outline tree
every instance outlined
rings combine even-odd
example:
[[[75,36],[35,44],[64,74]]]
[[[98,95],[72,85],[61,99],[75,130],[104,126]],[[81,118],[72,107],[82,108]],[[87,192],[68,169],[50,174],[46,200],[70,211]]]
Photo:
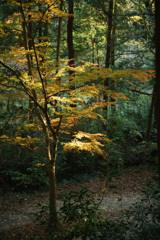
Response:
[[[111,44],[112,30],[113,22],[112,24],[113,12],[113,0],[110,0],[109,5],[108,21],[108,25],[107,40],[107,49],[106,54],[105,67],[108,68],[109,68],[111,55]],[[107,112],[107,107],[108,97],[104,92],[104,100],[106,103],[106,107],[105,105],[104,111]],[[107,77],[104,82],[104,85],[107,89],[109,86],[109,80]]]
[[[155,38],[156,56],[155,66],[156,70],[156,75],[155,92],[155,115],[157,131],[157,137],[158,155],[159,173],[159,183],[160,181],[160,67],[159,69],[160,63],[160,4],[158,0],[155,0]]]
[[[14,50],[9,53],[13,56],[12,61],[8,60],[3,52],[3,61],[0,59],[1,69],[1,76],[3,76],[0,83],[6,91],[10,89],[17,92],[15,97],[19,98],[19,94],[28,96],[34,107],[33,115],[36,123],[27,124],[28,128],[31,124],[35,128],[42,129],[43,136],[45,140],[46,164],[48,166],[49,184],[49,198],[50,214],[49,225],[55,230],[60,230],[60,224],[57,213],[56,198],[56,160],[58,151],[57,148],[60,133],[65,131],[66,127],[70,128],[77,124],[77,122],[83,118],[89,117],[95,119],[100,116],[103,121],[103,119],[95,110],[103,106],[103,102],[99,103],[95,102],[89,106],[89,99],[95,99],[103,91],[103,87],[94,84],[94,81],[101,76],[101,72],[89,65],[85,65],[74,70],[74,77],[73,82],[76,83],[76,88],[71,88],[71,82],[68,81],[69,77],[67,73],[70,68],[62,65],[57,74],[56,67],[54,67],[54,61],[49,54],[50,44],[47,42],[37,42],[38,30],[41,26],[41,22],[50,22],[52,14],[58,14],[68,18],[68,15],[59,10],[55,4],[48,1],[40,2],[45,5],[41,8],[43,12],[39,12],[40,8],[37,8],[36,3],[31,4],[28,1],[27,5],[21,0],[18,2],[12,2],[17,5],[16,19],[18,15],[18,26],[24,35],[24,42],[19,46],[17,45]],[[97,152],[105,157],[105,152],[101,149],[103,141],[111,142],[102,134],[92,134],[79,131],[73,137],[70,143],[64,144],[64,149],[75,150],[80,151],[84,150],[89,151],[92,153]],[[30,143],[34,143],[34,138],[28,139],[17,136],[14,138],[9,139],[9,137],[2,135],[0,140],[11,142],[9,143],[19,142],[19,144]],[[46,51],[45,61],[41,62],[41,52],[39,52],[39,45],[47,50]],[[73,107],[70,103],[76,100],[77,106],[73,108]],[[61,84],[57,84],[57,79],[61,76]],[[34,27],[34,32],[31,32],[31,22]],[[13,21],[15,20],[10,20],[9,23]],[[14,19],[13,16],[9,18]],[[46,70],[44,72],[44,65]],[[88,68],[87,74],[85,73]],[[30,48],[28,46],[30,42]]]
[[[24,126],[31,127],[40,132],[42,136],[37,139],[32,136],[30,138],[17,136],[12,137],[3,135],[1,137],[1,141],[5,141],[9,143],[30,144],[45,139],[44,147],[46,155],[46,164],[48,168],[49,182],[49,198],[50,214],[49,225],[52,225],[53,229],[59,229],[60,225],[57,213],[56,198],[56,162],[59,143],[63,146],[64,150],[77,151],[79,152],[83,150],[88,151],[92,154],[96,152],[106,158],[106,154],[103,147],[103,142],[111,143],[105,135],[98,133],[83,132],[78,130],[73,131],[74,127],[84,119],[91,119],[99,121],[102,120],[105,124],[105,120],[101,115],[101,111],[105,106],[106,103],[101,99],[96,97],[104,94],[109,95],[113,98],[127,99],[124,94],[117,93],[116,91],[109,90],[100,84],[107,78],[112,78],[118,83],[119,79],[146,79],[148,75],[143,71],[130,69],[119,71],[113,71],[108,68],[98,68],[89,63],[79,65],[75,68],[73,45],[73,14],[73,1],[69,1],[69,14],[66,14],[59,5],[54,2],[47,0],[40,1],[40,6],[36,1],[10,1],[14,10],[4,19],[4,23],[0,25],[2,33],[5,28],[3,35],[5,38],[9,31],[15,36],[15,42],[12,42],[7,52],[2,51],[2,57],[0,61],[1,67],[1,80],[0,84],[3,88],[3,92],[13,91],[16,102],[22,95],[28,110],[32,110],[33,117],[33,121],[29,123],[23,122]],[[58,59],[59,45],[59,36],[57,41],[50,28],[53,27],[55,17],[63,17],[68,23],[68,38],[69,60]],[[59,135],[63,134],[67,135],[72,128],[72,139],[67,142],[63,142]],[[57,42],[57,54],[53,55],[54,43]],[[29,108],[28,97],[29,97],[32,108]],[[43,28],[47,25],[47,31]],[[58,72],[57,69],[57,61],[58,63]],[[65,56],[67,59],[67,51]],[[60,33],[60,27],[58,32]]]
[[[75,66],[74,48],[73,43],[73,29],[74,13],[74,0],[68,0],[68,10],[69,16],[67,26],[67,43],[68,53],[69,65],[70,69],[69,72],[70,80],[69,78],[70,84],[70,92],[72,95],[72,89],[74,92],[75,88],[75,83],[71,80],[73,80],[74,73],[73,69]],[[70,104],[72,107],[76,107],[76,103],[75,102],[71,102]]]
[[[57,69],[56,73],[58,73],[59,60],[60,56],[59,57],[60,53],[60,47],[61,35],[61,31],[62,17],[59,17],[58,29],[57,44],[56,58],[57,64]],[[63,4],[63,0],[61,0],[60,5],[60,10],[62,11]]]

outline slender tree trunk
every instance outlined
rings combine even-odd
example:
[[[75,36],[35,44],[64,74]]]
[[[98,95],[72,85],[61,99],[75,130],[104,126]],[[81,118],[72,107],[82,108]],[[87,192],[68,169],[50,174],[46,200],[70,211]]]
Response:
[[[113,16],[113,0],[110,0],[109,7],[108,22],[108,26],[107,41],[107,49],[106,54],[105,67],[108,68],[109,68],[110,61],[111,51],[111,44],[112,34],[112,30],[113,20],[112,22]]]
[[[43,42],[42,41],[42,23],[40,23],[38,31],[39,33],[39,43]],[[42,7],[41,3],[38,3],[39,12],[41,13],[42,11]]]
[[[94,65],[95,61],[95,38],[93,38],[92,41],[92,62]]]
[[[97,43],[96,41],[97,45],[97,50],[96,48],[97,52],[97,62],[98,68],[100,66],[99,55],[99,50],[98,41],[98,37],[97,39]]]
[[[38,37],[39,43],[42,43],[43,33],[42,21],[39,25],[38,34],[40,35]],[[44,58],[43,54],[38,55],[40,56],[40,61],[42,64],[43,66]],[[42,4],[40,3],[38,3],[39,12],[42,13]],[[40,51],[41,53],[41,49],[39,49]]]
[[[62,17],[59,17],[58,29],[57,42],[56,58],[56,74],[57,74],[59,70],[59,66],[60,50],[61,34],[61,27],[62,21]],[[58,110],[57,104],[57,100],[55,100],[55,113],[54,117],[56,118],[57,114],[56,114]],[[60,9],[62,12],[63,2],[65,0],[61,0],[60,5]],[[60,84],[60,78],[57,79],[57,84]]]
[[[115,0],[114,13],[113,25],[112,30],[112,39],[111,54],[111,66],[114,67],[115,63],[115,52],[116,36],[115,38],[116,30],[116,21],[117,7],[116,2]],[[116,104],[114,104],[116,101],[116,99],[111,97],[111,102],[113,102],[113,104],[111,104],[111,110],[113,114],[116,110]],[[112,78],[111,81],[111,90],[115,90],[115,82]]]
[[[58,216],[57,212],[56,197],[56,171],[55,173],[56,168],[57,148],[57,141],[59,133],[59,127],[60,129],[61,120],[60,122],[57,131],[57,135],[56,132],[52,133],[53,138],[54,140],[52,148],[52,155],[51,152],[50,131],[48,129],[48,127],[51,131],[51,126],[50,121],[47,114],[47,108],[46,110],[45,117],[44,117],[40,114],[38,114],[38,117],[41,123],[42,123],[43,131],[45,135],[45,148],[47,164],[48,168],[49,184],[49,215],[48,228],[51,233],[55,231],[57,231],[56,232],[61,230],[61,225]],[[48,118],[48,122],[47,120]]]
[[[56,73],[58,73],[59,63],[60,48],[61,35],[61,31],[62,17],[59,17],[58,32],[57,40],[57,44],[56,59]],[[60,9],[62,12],[63,0],[61,0],[60,7]]]
[[[148,127],[147,131],[146,138],[147,143],[149,143],[150,136],[152,123],[152,119],[154,110],[155,102],[155,86],[154,88],[152,98],[151,103],[149,115],[148,123]]]
[[[112,24],[113,12],[113,0],[110,0],[109,5],[108,21],[108,25],[107,42],[107,49],[106,54],[105,67],[108,68],[109,68],[110,63],[111,51],[111,42],[112,30],[112,26],[113,22]],[[106,115],[107,118],[108,108],[107,104],[108,102],[108,94],[105,92],[104,91],[104,95],[103,99],[106,105],[105,105],[103,109]],[[107,89],[109,86],[109,78],[106,78],[104,81],[104,87]],[[106,130],[106,125],[103,126],[104,130]]]
[[[70,15],[68,19],[67,30],[67,42],[68,50],[69,66],[71,67],[75,67],[74,53],[73,36],[73,26],[74,16],[73,18],[74,10],[74,1],[72,0],[68,0],[69,15],[70,13],[71,15],[71,17]],[[71,69],[69,72],[70,84],[70,90],[76,91],[75,90],[75,85],[72,81],[72,77],[74,77],[74,73]],[[76,107],[76,103],[73,103],[73,100],[71,104],[70,102],[70,106],[72,107]]]
[[[28,28],[27,30],[26,24],[26,20],[24,18],[24,14],[22,6],[20,8],[21,16],[23,20],[22,22],[23,34],[24,44],[25,50],[31,50],[32,48],[32,22],[30,21],[31,17],[31,15],[28,16],[29,24],[28,23]],[[32,73],[32,54],[30,53],[31,54],[26,54],[28,69],[28,76],[32,78],[33,74]],[[31,125],[34,121],[33,117],[34,105],[31,99],[29,97],[29,122]],[[33,160],[32,155],[32,151],[34,148],[33,144],[31,144],[30,147],[32,149],[31,151],[30,164],[32,164]],[[30,131],[30,135],[33,139],[33,133],[31,129]],[[31,11],[31,6],[29,6],[28,12],[29,11]],[[28,1],[29,5],[30,5],[31,1],[31,0]]]
[[[51,231],[53,230],[60,231],[61,229],[61,225],[59,221],[59,219],[57,213],[56,196],[56,173],[55,171],[56,167],[57,149],[57,143],[53,144],[52,152],[53,152],[52,157],[51,158],[50,147],[50,143],[48,139],[47,140],[47,148],[48,166],[49,184],[49,224],[48,226]]]
[[[72,15],[68,17],[67,32],[67,39],[68,53],[69,63],[69,67],[75,67],[74,51],[73,38],[73,29],[74,15],[73,17],[74,11],[74,0],[68,0],[68,13]],[[71,101],[70,102],[70,106],[72,109],[76,108],[76,103],[75,99],[73,102],[72,92],[75,96],[75,83],[73,83],[74,75],[75,75],[73,71],[71,70],[69,70],[69,74],[70,90],[70,94],[69,96]],[[73,169],[76,161],[75,156],[76,155],[72,152],[71,151],[69,156],[72,160],[73,164]],[[73,137],[75,130],[75,126],[73,126],[70,130],[70,138],[73,139]]]
[[[155,37],[156,55],[155,65],[156,71],[156,77],[155,94],[155,115],[157,131],[157,137],[158,155],[158,160],[159,178],[159,184],[160,182],[160,2],[159,0],[155,0]]]
[[[71,14],[71,17],[70,15],[68,19],[67,30],[67,43],[68,49],[69,65],[70,67],[74,67],[75,66],[74,53],[73,38],[73,26],[74,16],[73,18],[74,10],[74,5],[73,0],[68,0],[69,14]],[[69,73],[72,74],[72,71]]]
[[[28,49],[31,50],[32,48],[32,28],[31,15],[29,15],[28,18],[29,21],[28,26]],[[33,124],[34,120],[33,114],[34,110],[34,104],[32,100],[30,98],[29,100],[29,123],[32,124]],[[29,63],[28,74],[30,78],[31,76],[31,79],[33,75],[32,70],[33,65],[32,58],[32,54],[29,54]],[[29,9],[28,9],[30,13],[32,11],[31,6],[31,0],[29,0]],[[33,132],[34,131],[30,130],[30,134],[33,139]],[[33,150],[34,148],[33,144],[29,147]],[[31,163],[33,160],[31,156],[31,158]]]

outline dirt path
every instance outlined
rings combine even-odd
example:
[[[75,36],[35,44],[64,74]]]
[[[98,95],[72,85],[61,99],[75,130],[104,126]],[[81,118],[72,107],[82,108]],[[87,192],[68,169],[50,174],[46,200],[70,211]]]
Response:
[[[152,174],[149,170],[143,169],[137,169],[129,172],[125,172],[119,179],[114,179],[108,184],[111,186],[106,188],[106,179],[98,179],[88,182],[76,185],[74,184],[69,184],[66,186],[62,186],[58,188],[58,194],[71,191],[72,190],[79,191],[82,187],[86,187],[92,191],[96,193],[92,196],[96,198],[102,195],[103,190],[106,189],[105,195],[101,205],[102,210],[105,211],[108,217],[117,217],[122,210],[127,209],[131,205],[140,199],[142,195],[142,191],[148,182],[150,182],[152,178]],[[42,232],[42,228],[39,223],[36,219],[36,212],[39,212],[37,207],[39,203],[42,205],[48,205],[48,193],[46,192],[40,193],[36,192],[33,194],[13,194],[6,196],[1,197],[0,202],[1,207],[0,212],[0,239],[7,240],[12,239],[16,240],[27,239],[34,233],[34,234]],[[62,203],[59,201],[58,205]]]

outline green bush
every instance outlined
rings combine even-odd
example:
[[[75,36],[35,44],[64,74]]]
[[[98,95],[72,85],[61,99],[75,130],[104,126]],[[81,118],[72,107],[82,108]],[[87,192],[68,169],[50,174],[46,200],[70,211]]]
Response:
[[[159,240],[160,238],[160,189],[158,185],[157,184],[153,184],[149,186],[149,188],[144,192],[144,196],[141,200],[141,201],[136,203],[129,212],[126,213],[127,219],[128,228],[127,235],[127,239],[132,240]]]
[[[59,213],[61,221],[63,224],[63,228],[62,232],[58,234],[46,236],[40,240],[74,240],[78,239],[87,240],[159,240],[160,232],[160,187],[156,184],[151,184],[148,189],[144,191],[144,197],[138,202],[131,207],[128,211],[123,214],[123,219],[111,220],[106,219],[106,218],[100,210],[100,205],[103,198],[96,200],[92,197],[92,193],[88,191],[88,189],[84,188],[79,192],[74,192],[72,191],[60,197],[63,202],[63,205],[60,209]],[[46,207],[41,207],[41,212],[42,214],[47,211]],[[39,239],[34,237],[33,237],[33,239]]]
[[[74,192],[72,191],[64,195],[60,196],[60,200],[63,201],[63,206],[60,208],[59,213],[61,221],[63,224],[63,228],[62,232],[53,236],[49,235],[44,237],[43,239],[60,240],[73,240],[77,239],[88,240],[88,239],[93,240],[125,240],[126,225],[121,221],[109,221],[105,219],[100,209],[100,205],[103,197],[97,200],[94,199],[88,189],[84,188],[79,192]],[[40,215],[41,216],[45,215],[48,210],[45,206],[41,206]]]
[[[25,173],[19,171],[11,170],[2,171],[1,173],[6,176],[4,177],[7,178],[8,178],[9,182],[14,186],[14,190],[24,190],[30,188],[28,189],[33,189],[36,187],[43,187],[47,185],[48,185],[48,180],[47,173],[45,165],[37,164],[37,166],[27,168]]]

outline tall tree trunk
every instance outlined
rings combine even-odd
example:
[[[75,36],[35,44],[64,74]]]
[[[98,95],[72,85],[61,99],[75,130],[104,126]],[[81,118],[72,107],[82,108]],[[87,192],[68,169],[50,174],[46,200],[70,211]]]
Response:
[[[68,19],[67,30],[67,43],[68,49],[69,65],[70,67],[74,67],[75,66],[74,53],[73,38],[73,27],[74,15],[73,17],[74,11],[74,4],[73,0],[68,0],[69,15],[70,13],[71,15],[71,17],[70,15]],[[69,73],[72,74],[72,71]]]
[[[29,20],[28,27],[28,46],[29,50],[32,50],[32,27],[31,16],[29,13],[28,18],[28,22]],[[33,101],[29,98],[29,123],[32,124],[33,124],[34,120],[33,114],[34,110],[34,105]],[[32,69],[33,65],[32,58],[32,54],[29,54],[30,64],[29,62],[30,67],[28,69],[28,73],[29,77],[32,77],[33,76]],[[31,149],[31,153],[30,162],[32,163],[33,161],[32,152],[34,148],[34,146],[35,145],[31,144],[30,149]],[[28,9],[30,13],[32,11],[31,4],[31,0],[29,0],[29,9]],[[30,134],[33,139],[33,132],[30,128]]]
[[[114,11],[113,25],[112,30],[112,39],[111,54],[111,66],[114,67],[115,63],[115,50],[116,38],[115,33],[116,35],[116,19],[117,9],[116,0],[115,1],[115,3],[113,11]],[[116,110],[116,104],[115,106],[116,99],[111,97],[111,102],[113,102],[113,104],[111,104],[111,109],[113,114]],[[111,81],[111,90],[115,90],[115,82],[112,78]]]
[[[151,103],[150,109],[148,122],[148,126],[147,130],[146,139],[147,143],[149,143],[150,136],[152,123],[152,119],[154,110],[155,102],[155,86],[154,86],[152,98]]]
[[[113,20],[112,22],[113,16],[113,0],[110,0],[109,6],[108,21],[108,26],[107,41],[107,49],[106,54],[105,67],[108,68],[109,68],[110,61],[111,51],[111,42],[112,34],[112,30]]]
[[[30,21],[31,17],[31,15],[28,15],[28,22],[29,20],[28,29],[26,25],[27,24],[24,15],[22,4],[21,5],[20,9],[22,20],[23,18],[22,25],[23,32],[24,46],[25,50],[31,50],[32,48],[32,22]],[[27,54],[29,53],[26,54],[27,62],[28,72],[28,76],[32,78],[33,74],[32,73],[32,55],[31,53]],[[32,124],[34,120],[33,119],[34,104],[33,103],[31,99],[29,97],[29,123]],[[30,147],[31,151],[30,164],[32,164],[33,160],[32,155],[32,151],[34,148],[33,144],[31,144]],[[31,11],[31,5],[30,7],[31,1],[32,0],[29,0],[28,3],[29,3],[29,7],[28,11]],[[30,135],[33,139],[33,133],[31,129],[30,131]]]
[[[160,4],[159,0],[155,0],[155,38],[156,56],[155,65],[156,71],[155,96],[155,115],[157,131],[157,137],[158,155],[158,159],[159,177],[159,184],[160,182]]]
[[[95,61],[95,38],[93,38],[92,41],[92,62],[94,65]]]
[[[74,51],[73,38],[73,29],[74,15],[73,17],[74,11],[74,0],[68,0],[68,13],[71,14],[68,19],[67,30],[67,39],[68,53],[69,63],[69,67],[75,67]],[[74,94],[75,96],[75,83],[73,82],[74,76],[75,75],[74,71],[70,70],[69,69],[69,74],[70,90],[70,94],[69,96],[71,101],[70,102],[70,106],[72,109],[76,108],[76,103],[75,99],[73,102],[73,96]],[[74,152],[70,152],[69,158],[71,158],[73,163],[72,167],[73,169],[76,161]],[[73,126],[70,130],[70,138],[73,139],[73,136],[75,131],[75,127],[73,124]],[[73,93],[73,95],[71,94]]]
[[[58,216],[57,212],[56,189],[56,168],[57,148],[57,142],[59,134],[59,131],[61,123],[62,117],[59,123],[59,125],[56,132],[52,129],[50,121],[48,116],[47,109],[45,109],[45,117],[40,114],[38,114],[38,117],[41,123],[42,123],[43,131],[45,135],[45,149],[47,164],[48,168],[49,184],[49,215],[48,228],[51,233],[55,231],[61,231],[61,225]],[[51,134],[54,140],[52,148],[52,155],[51,152],[50,132],[51,130]],[[49,127],[50,131],[48,129]]]
[[[56,74],[57,74],[59,70],[59,66],[60,50],[61,34],[61,27],[62,21],[62,17],[59,17],[58,28],[57,42],[56,57]],[[56,119],[58,109],[57,104],[57,100],[55,100],[55,112],[54,116]],[[65,0],[61,0],[60,5],[60,9],[62,12],[63,2]],[[57,83],[59,86],[60,82],[60,78],[57,79]]]
[[[113,12],[113,0],[110,0],[109,5],[108,21],[108,25],[107,40],[107,49],[106,54],[105,67],[108,68],[109,68],[110,63],[111,49],[111,42],[112,30],[112,26],[113,22],[112,24]],[[105,91],[104,93],[104,95],[103,99],[106,105],[105,105],[103,109],[106,115],[107,118],[108,106],[107,107],[108,100],[108,95]],[[107,89],[109,86],[109,78],[106,78],[104,81],[104,87]],[[106,125],[103,126],[104,130],[106,130]]]
[[[38,39],[39,43],[42,43],[43,35],[43,31],[42,22],[40,22],[39,24],[38,35],[39,33]],[[40,64],[41,62],[43,66],[44,58],[43,53],[39,55],[40,59]],[[38,3],[39,12],[42,13],[42,4],[40,3]],[[41,49],[38,50],[41,52]]]
[[[56,59],[56,73],[58,73],[59,63],[60,48],[61,34],[61,29],[62,17],[59,17],[58,32],[57,40],[57,44]],[[62,12],[63,0],[61,0],[60,7],[60,9]]]
[[[69,66],[71,67],[75,67],[74,53],[73,36],[73,27],[74,15],[73,17],[74,11],[74,0],[68,0],[69,15],[70,14],[71,14],[68,19],[67,30],[67,42],[68,50]],[[76,91],[75,90],[75,85],[72,81],[72,77],[74,77],[74,72],[71,70],[69,70],[70,86],[70,90]],[[71,108],[72,107],[76,107],[76,103],[72,103],[74,102],[70,103]]]
[[[97,46],[97,50],[96,48],[97,52],[97,64],[99,68],[100,66],[99,55],[99,51],[98,40],[98,36],[97,38],[97,42],[96,40]]]
[[[57,149],[57,145],[55,142],[53,145],[52,152],[52,158],[51,156],[50,147],[50,143],[48,138],[46,142],[47,146],[47,150],[48,164],[49,185],[49,224],[48,226],[51,231],[54,230],[58,231],[61,230],[61,225],[59,221],[59,219],[57,213],[56,196],[56,173],[55,171],[56,167]]]

